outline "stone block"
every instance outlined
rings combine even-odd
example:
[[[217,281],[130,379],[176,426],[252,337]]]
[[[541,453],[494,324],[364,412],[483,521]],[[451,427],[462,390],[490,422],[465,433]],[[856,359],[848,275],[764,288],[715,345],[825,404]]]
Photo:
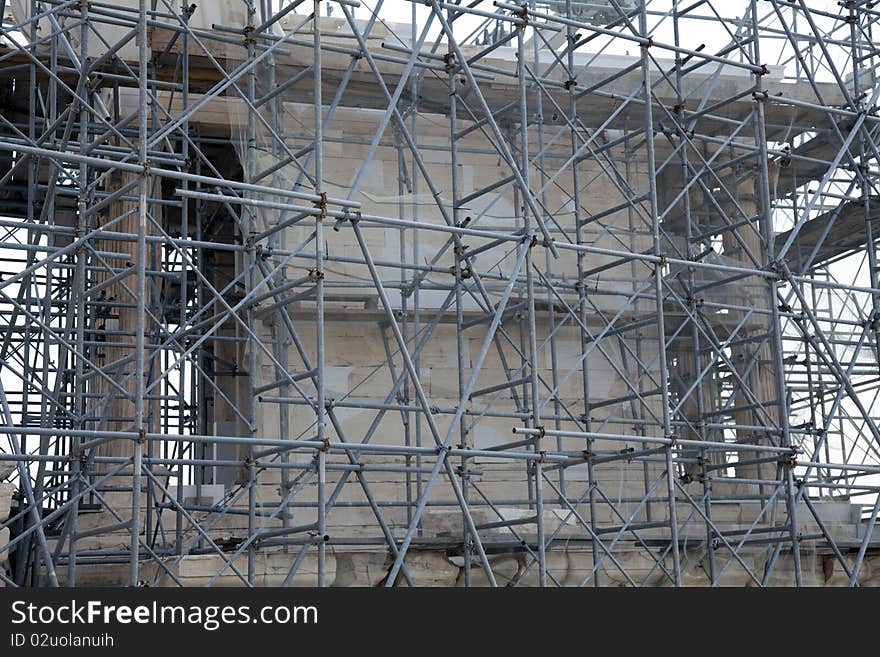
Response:
[[[4,482],[0,484],[0,522],[8,518],[10,511],[11,503],[11,499],[15,489],[12,484]]]

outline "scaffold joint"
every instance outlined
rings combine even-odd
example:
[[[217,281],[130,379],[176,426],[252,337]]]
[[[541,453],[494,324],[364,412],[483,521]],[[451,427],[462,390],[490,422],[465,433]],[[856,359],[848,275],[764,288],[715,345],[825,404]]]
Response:
[[[328,213],[327,209],[328,203],[328,198],[326,192],[321,192],[319,195],[319,200],[315,201],[315,205],[320,211],[319,219],[323,219],[326,218]]]

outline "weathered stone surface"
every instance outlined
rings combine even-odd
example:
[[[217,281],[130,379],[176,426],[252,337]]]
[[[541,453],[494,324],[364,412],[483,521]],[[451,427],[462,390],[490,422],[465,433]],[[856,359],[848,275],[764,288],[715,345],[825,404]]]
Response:
[[[372,587],[377,586],[385,580],[392,562],[391,555],[387,553],[370,551],[372,552],[341,552],[336,554],[336,572],[332,587]]]
[[[11,499],[15,489],[12,484],[6,483],[0,483],[0,522],[7,519],[9,515],[11,503]]]

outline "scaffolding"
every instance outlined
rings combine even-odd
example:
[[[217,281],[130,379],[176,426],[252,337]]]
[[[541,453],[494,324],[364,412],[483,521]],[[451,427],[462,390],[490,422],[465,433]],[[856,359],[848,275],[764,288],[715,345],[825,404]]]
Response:
[[[877,29],[880,12],[869,0],[649,0],[564,1],[240,0],[201,5],[165,0],[15,0],[1,3],[0,252],[0,410],[0,579],[7,586],[144,585],[581,585],[867,585],[879,550],[880,479],[878,269],[875,239],[880,134]]]

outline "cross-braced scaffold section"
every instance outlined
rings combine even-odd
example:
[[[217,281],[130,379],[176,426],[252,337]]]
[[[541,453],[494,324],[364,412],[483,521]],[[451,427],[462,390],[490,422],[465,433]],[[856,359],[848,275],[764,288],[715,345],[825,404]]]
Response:
[[[880,583],[880,494],[878,267],[874,233],[880,219],[877,10],[866,0],[626,0],[580,1],[234,0],[199,5],[173,0],[11,0],[1,4],[0,241],[0,410],[0,579],[6,586],[129,585],[539,585],[543,586],[864,585]]]

